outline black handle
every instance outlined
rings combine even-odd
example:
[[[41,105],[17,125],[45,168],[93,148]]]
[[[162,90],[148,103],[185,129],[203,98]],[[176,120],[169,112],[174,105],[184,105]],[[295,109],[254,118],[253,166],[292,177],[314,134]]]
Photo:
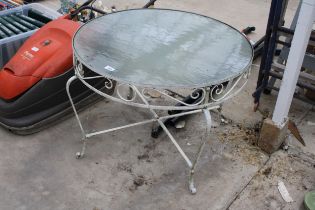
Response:
[[[150,6],[154,5],[157,0],[151,0],[142,8],[149,8]]]
[[[91,6],[83,6],[85,7],[81,7],[77,9],[77,10],[72,13],[71,12],[70,18],[72,19],[82,11],[88,9],[104,15],[107,14],[105,11],[95,8]]]
[[[249,26],[242,30],[242,31],[245,35],[247,35],[254,31],[255,31],[256,28],[253,26]]]

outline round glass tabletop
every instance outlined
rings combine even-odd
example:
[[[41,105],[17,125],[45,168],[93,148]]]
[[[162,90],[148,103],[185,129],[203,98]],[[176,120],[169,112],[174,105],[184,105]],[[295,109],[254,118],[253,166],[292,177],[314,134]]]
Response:
[[[164,88],[174,87],[185,88],[202,87],[227,81],[240,75],[250,67],[252,60],[253,52],[251,44],[239,31],[217,20],[204,16],[187,12],[164,9],[136,9],[112,13],[93,20],[84,25],[79,29],[74,37],[73,43],[74,53],[78,60],[93,71],[104,76],[121,82],[145,87]]]

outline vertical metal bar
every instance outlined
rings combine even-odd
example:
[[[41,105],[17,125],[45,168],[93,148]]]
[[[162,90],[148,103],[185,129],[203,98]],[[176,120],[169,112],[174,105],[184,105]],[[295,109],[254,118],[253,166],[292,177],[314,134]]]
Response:
[[[285,46],[282,47],[281,52],[277,60],[277,62],[282,64],[287,60],[287,56],[285,56],[286,52],[289,51],[289,48]],[[298,16],[299,12],[301,7],[302,1],[300,1],[297,9],[291,24],[290,27],[290,29],[295,29]],[[267,87],[266,87],[269,92],[271,92],[274,86],[277,79],[278,78],[272,77],[271,78],[268,82],[268,83]],[[285,40],[286,43],[289,43],[291,40],[291,38],[287,37]],[[282,17],[282,21],[284,21],[283,16],[284,16],[284,12],[283,11]],[[286,3],[286,8],[287,6],[287,1]]]
[[[275,11],[278,0],[272,0],[269,13],[269,16],[266,29],[264,42],[263,53],[261,60],[261,63],[258,77],[257,84],[257,88],[261,86],[262,81],[263,77],[263,72],[265,68],[265,61],[267,57],[268,49],[272,31],[271,28],[274,21]]]
[[[196,154],[196,157],[191,168],[188,183],[189,181],[189,189],[192,194],[194,194],[198,191],[197,190],[195,186],[194,181],[195,168],[200,158],[202,152],[204,148],[205,144],[208,139],[211,127],[211,123],[212,121],[210,113],[211,112],[207,109],[203,109],[203,111],[206,121],[206,129],[205,136],[204,136]]]
[[[264,88],[267,86],[269,78],[269,74],[271,67],[275,50],[276,46],[277,35],[277,31],[283,11],[284,1],[282,0],[273,0],[271,5],[270,14],[266,31],[266,36],[263,55],[260,68],[259,73],[256,90],[253,95],[255,99],[255,104],[258,105],[261,94]]]
[[[82,133],[83,138],[85,138],[86,137],[85,132],[83,128],[82,124],[80,120],[76,109],[70,93],[70,86],[73,81],[77,79],[77,76],[72,76],[67,82],[66,86],[66,90],[71,104],[76,118],[77,120]]]

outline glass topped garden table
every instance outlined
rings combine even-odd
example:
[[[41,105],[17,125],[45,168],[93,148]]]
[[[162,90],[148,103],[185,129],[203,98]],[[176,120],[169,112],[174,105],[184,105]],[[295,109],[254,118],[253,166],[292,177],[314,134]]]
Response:
[[[189,188],[192,193],[196,193],[193,177],[195,168],[206,141],[210,132],[211,124],[210,110],[219,108],[221,103],[230,98],[240,91],[247,81],[252,61],[253,52],[251,44],[239,31],[217,20],[204,16],[187,12],[164,9],[137,9],[117,12],[95,19],[82,26],[77,32],[73,40],[75,75],[67,82],[67,90],[70,100],[83,135],[83,144],[82,151],[76,154],[79,159],[85,152],[87,139],[93,136],[138,125],[155,122],[161,126],[186,162],[190,170],[189,181]],[[89,133],[84,130],[71,97],[69,84],[78,79],[89,88],[95,92],[115,102],[146,109],[152,113],[153,118],[143,121],[105,130]],[[163,120],[201,112],[204,114],[207,124],[206,134],[201,143],[193,161],[190,160],[165,125]],[[116,88],[114,95],[110,95],[89,85],[88,80],[106,77],[105,88],[109,89]],[[184,102],[173,93],[190,94],[190,99],[195,99],[193,103]],[[84,66],[99,75],[90,77],[85,75]],[[171,111],[169,115],[159,116],[160,110]],[[161,96],[162,100],[156,100],[151,97],[152,93]]]

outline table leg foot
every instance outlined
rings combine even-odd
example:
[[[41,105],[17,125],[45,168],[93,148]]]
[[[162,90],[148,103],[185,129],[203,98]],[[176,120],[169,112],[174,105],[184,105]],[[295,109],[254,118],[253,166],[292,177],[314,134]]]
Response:
[[[194,176],[193,178],[194,174],[194,171],[192,170],[190,171],[189,180],[189,190],[191,194],[196,194],[197,190],[194,183]]]
[[[76,159],[82,159],[84,157],[86,148],[86,140],[83,140],[83,144],[81,152],[77,152],[76,155]]]
[[[81,152],[77,152],[76,155],[76,159],[80,159],[84,157],[82,155]]]

